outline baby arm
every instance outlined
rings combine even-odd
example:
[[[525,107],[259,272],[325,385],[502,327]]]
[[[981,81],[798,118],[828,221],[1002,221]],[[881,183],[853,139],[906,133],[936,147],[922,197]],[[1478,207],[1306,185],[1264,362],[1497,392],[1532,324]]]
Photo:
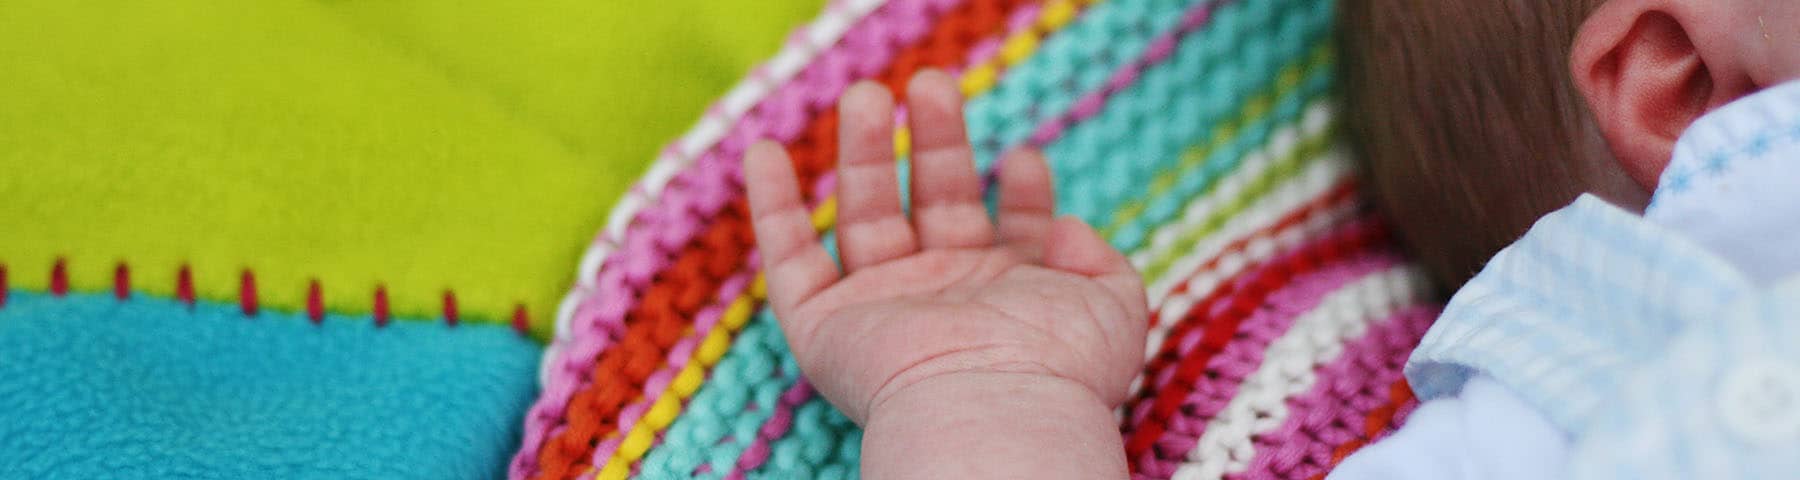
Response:
[[[884,88],[868,82],[854,86],[841,99],[837,194],[840,207],[837,230],[841,269],[817,242],[788,157],[778,145],[759,142],[745,155],[746,181],[771,303],[803,373],[824,397],[864,428],[862,473],[866,478],[1125,478],[1127,471],[1114,414],[1141,362],[1147,311],[1141,279],[1123,257],[1080,220],[1054,217],[1050,172],[1040,154],[1012,152],[1002,161],[998,222],[987,214],[964,127],[955,81],[943,73],[927,71],[911,80],[906,97],[913,140],[911,212],[902,209],[893,154],[893,102]]]

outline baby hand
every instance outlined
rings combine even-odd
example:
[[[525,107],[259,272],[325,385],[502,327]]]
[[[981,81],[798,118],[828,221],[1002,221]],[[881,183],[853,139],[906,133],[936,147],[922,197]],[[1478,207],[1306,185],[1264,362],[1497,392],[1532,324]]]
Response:
[[[765,142],[753,146],[746,155],[746,183],[773,307],[801,369],[823,395],[854,420],[864,424],[884,403],[918,385],[948,378],[1004,378],[1006,384],[1042,382],[1070,387],[1057,391],[1107,410],[1118,405],[1141,362],[1148,311],[1140,278],[1124,258],[1078,218],[1054,218],[1051,175],[1042,155],[1028,151],[1011,152],[1001,163],[998,224],[989,218],[965,130],[956,83],[941,72],[925,72],[912,79],[907,96],[912,137],[910,218],[901,206],[892,141],[894,104],[885,89],[873,83],[856,84],[842,97],[837,187],[840,269],[816,239],[788,157],[778,145]],[[994,384],[984,379],[957,385]]]

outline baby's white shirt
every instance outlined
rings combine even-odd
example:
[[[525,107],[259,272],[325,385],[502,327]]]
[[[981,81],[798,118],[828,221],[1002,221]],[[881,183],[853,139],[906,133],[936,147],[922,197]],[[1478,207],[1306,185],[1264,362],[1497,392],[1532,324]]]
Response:
[[[1685,236],[1727,260],[1755,282],[1763,285],[1800,271],[1800,150],[1791,139],[1769,138],[1771,123],[1800,116],[1800,81],[1767,89],[1728,105],[1697,120],[1681,137],[1643,218]],[[1399,431],[1349,457],[1328,476],[1328,480],[1440,480],[1555,479],[1567,477],[1568,457],[1574,440],[1505,386],[1485,375],[1477,375],[1455,396],[1428,401],[1418,408]],[[1800,137],[1800,130],[1788,134]]]

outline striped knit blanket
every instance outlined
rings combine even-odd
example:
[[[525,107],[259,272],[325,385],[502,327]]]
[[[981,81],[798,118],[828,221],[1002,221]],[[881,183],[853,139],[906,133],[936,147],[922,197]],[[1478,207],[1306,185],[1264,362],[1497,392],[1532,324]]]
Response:
[[[831,225],[836,97],[856,79],[875,79],[897,88],[919,68],[942,68],[961,77],[969,131],[983,169],[1004,149],[1025,143],[1045,149],[1057,174],[1058,205],[1098,227],[1145,274],[1154,313],[1145,368],[1119,418],[1133,474],[1141,478],[1320,478],[1348,453],[1395,428],[1415,403],[1399,369],[1438,311],[1419,272],[1393,251],[1386,228],[1362,204],[1337,127],[1340,115],[1333,96],[1332,0],[843,0],[793,34],[786,48],[722,98],[690,133],[671,144],[615,211],[581,263],[579,280],[558,311],[555,339],[544,356],[541,396],[525,417],[523,444],[510,465],[511,478],[855,478],[861,432],[808,388],[764,303],[743,194],[739,158],[751,140],[770,137],[788,146],[804,184],[815,185],[816,222]],[[904,155],[906,131],[896,141]]]

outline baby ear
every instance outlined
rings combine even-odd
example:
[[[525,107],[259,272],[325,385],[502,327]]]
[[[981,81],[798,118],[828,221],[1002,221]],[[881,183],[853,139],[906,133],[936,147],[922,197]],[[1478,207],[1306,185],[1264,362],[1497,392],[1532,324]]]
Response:
[[[1717,107],[1748,94],[1756,89],[1731,43],[1711,35],[1733,16],[1712,6],[1734,3],[1714,0],[1609,0],[1588,17],[1581,27],[1572,50],[1571,71],[1620,167],[1645,190],[1654,190],[1680,135],[1700,116]]]

